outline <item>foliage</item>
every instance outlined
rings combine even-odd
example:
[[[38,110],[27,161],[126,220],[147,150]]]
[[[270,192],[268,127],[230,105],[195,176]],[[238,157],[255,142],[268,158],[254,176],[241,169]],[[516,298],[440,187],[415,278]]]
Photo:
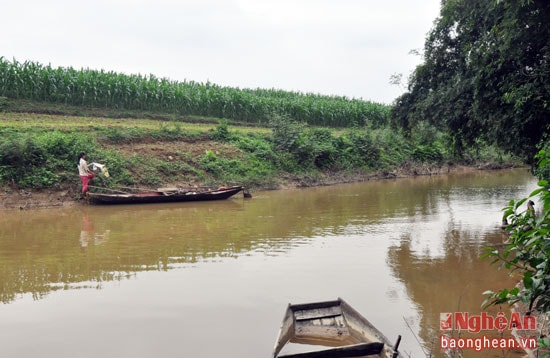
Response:
[[[4,111],[8,108],[8,104],[7,97],[0,96],[0,112]]]
[[[286,116],[273,114],[269,123],[272,130],[272,142],[275,150],[280,151],[292,152],[298,149],[300,137],[303,133],[306,127],[305,123],[296,121]]]
[[[509,244],[502,252],[493,248],[486,256],[495,258],[495,262],[501,262],[504,267],[513,271],[521,271],[523,286],[510,289],[504,289],[497,293],[492,293],[487,303],[494,304],[522,302],[528,305],[530,310],[537,310],[544,313],[550,312],[550,247],[548,243],[550,239],[550,191],[545,187],[549,184],[545,181],[539,182],[540,188],[533,192],[530,197],[515,201],[511,200],[508,206],[504,208],[504,216],[509,222],[507,229],[510,235]],[[535,196],[540,196],[545,210],[540,217],[533,214],[529,211],[520,211],[523,205]]]
[[[173,121],[143,122],[132,120],[110,121],[104,126],[98,124],[98,118],[62,120],[48,116],[17,115],[7,116],[0,133],[0,185],[12,184],[24,188],[78,187],[79,181],[76,169],[76,155],[81,151],[88,153],[88,161],[106,164],[111,177],[97,176],[92,185],[112,189],[123,186],[155,186],[165,183],[189,182],[216,183],[227,182],[274,187],[278,177],[306,175],[310,178],[339,171],[385,171],[402,166],[408,167],[424,163],[439,165],[450,158],[444,145],[445,135],[432,126],[416,126],[407,139],[402,131],[387,128],[377,129],[361,127],[339,131],[313,126],[274,113],[271,118],[272,132],[245,129],[238,127],[230,128],[228,121],[220,121],[217,127],[189,127]],[[206,154],[198,156],[180,149],[180,142],[186,146],[199,146]],[[482,142],[479,151],[490,159],[491,152]],[[148,149],[148,144],[159,149],[158,155]],[[219,146],[212,139],[225,143]],[[164,141],[166,145],[169,152],[163,150]],[[226,152],[219,148],[232,148]]]
[[[236,159],[231,159],[221,156],[220,153],[208,149],[203,156],[199,160],[201,169],[202,169],[218,178],[224,178],[231,181],[238,177],[244,176],[248,168],[243,162]]]
[[[416,126],[424,122],[428,122],[451,135],[448,145],[453,155],[460,158],[467,146],[473,146],[481,140],[522,156],[527,160],[531,160],[536,151],[536,145],[550,129],[547,120],[550,113],[550,40],[550,2],[541,0],[525,1],[481,1],[452,0],[442,2],[441,13],[425,42],[424,63],[416,68],[409,80],[409,91],[397,99],[391,113],[391,120],[394,126],[404,128],[406,136]]]
[[[222,142],[226,142],[230,139],[230,135],[228,127],[228,121],[226,120],[220,120],[218,125],[215,129],[212,135],[212,138],[218,141]]]
[[[2,179],[12,181],[16,180],[23,181],[28,185],[32,180],[28,179],[30,175],[26,172],[26,168],[30,166],[34,166],[45,160],[45,153],[44,149],[39,143],[21,135],[16,136],[2,136],[0,144],[0,174]],[[38,182],[31,186],[39,186],[42,184]],[[41,177],[37,175],[37,179]]]
[[[115,184],[131,184],[135,181],[125,168],[128,166],[127,161],[122,158],[118,152],[106,150],[99,148],[94,138],[85,133],[66,133],[59,131],[42,131],[25,133],[12,130],[8,135],[0,135],[0,184],[11,183],[23,188],[48,188],[70,183],[78,183],[78,178],[76,174],[77,158],[78,153],[82,151],[86,152],[89,159],[94,158],[98,161],[108,164],[110,174],[114,179],[107,181],[98,175],[95,180],[106,186],[111,186]],[[2,134],[6,134],[5,130]]]
[[[160,122],[158,129],[133,128],[129,127],[102,127],[98,129],[100,140],[105,143],[118,144],[138,143],[144,140],[167,141],[177,141],[192,138],[197,136],[196,134],[184,132],[180,124],[181,123],[170,123]]]
[[[534,172],[540,180],[545,180],[550,182],[550,142],[546,142],[542,149],[538,153],[535,158],[539,164],[534,168]]]
[[[150,135],[158,137],[159,139],[176,141],[177,140],[182,139],[183,135],[184,135],[181,124],[177,122],[175,122],[168,124],[164,122],[161,122],[159,130],[148,134]]]
[[[336,140],[331,131],[325,128],[308,128],[306,123],[294,121],[294,120],[275,115],[271,118],[273,150],[278,154],[279,164],[287,170],[293,170],[292,167],[300,167],[307,170],[312,168],[323,169],[334,168],[337,154]]]
[[[532,192],[529,197],[518,200],[511,200],[508,206],[504,208],[504,219],[510,223],[506,228],[509,234],[508,245],[503,249],[490,248],[485,257],[490,257],[494,259],[493,263],[499,263],[508,270],[519,272],[522,276],[522,285],[509,289],[504,289],[498,292],[486,292],[489,296],[485,302],[486,306],[504,303],[511,303],[522,302],[528,306],[529,311],[535,310],[545,314],[550,313],[550,189],[548,180],[542,180],[538,182],[539,188]],[[536,200],[537,197],[542,204],[541,213],[536,213],[534,209],[521,210],[529,200]],[[538,165],[548,167],[550,163],[546,154],[541,152],[538,156],[539,160]]]
[[[434,143],[434,145],[419,145],[415,148],[411,154],[411,157],[414,161],[426,163],[438,163],[442,162],[443,158],[442,149],[438,144],[439,143]]]
[[[260,161],[264,163],[268,163],[273,162],[275,158],[275,154],[270,141],[266,138],[262,136],[251,133],[247,133],[246,135],[236,135],[232,137],[232,143],[236,145],[242,151],[250,154],[256,158]]]
[[[327,169],[334,168],[336,164],[337,151],[335,147],[335,137],[333,136],[331,131],[325,128],[311,128],[302,136],[298,156],[302,162],[307,163],[308,162],[316,168],[321,169]]]
[[[372,168],[381,167],[381,161],[382,159],[379,147],[375,141],[367,131],[349,130],[337,139],[336,146],[339,152],[339,161],[342,167],[346,169],[361,168]]]
[[[153,76],[131,75],[87,69],[54,68],[29,61],[20,63],[15,60],[9,61],[0,56],[0,96],[21,100],[21,99],[52,103],[62,103],[66,105],[115,109],[122,113],[134,110],[183,115],[196,115],[214,117],[265,125],[273,112],[313,125],[340,127],[371,125],[375,127],[382,127],[387,125],[390,107],[386,105],[362,100],[336,96],[326,96],[308,93],[293,92],[271,89],[243,89],[219,86],[211,83],[199,83],[191,81],[179,82]]]

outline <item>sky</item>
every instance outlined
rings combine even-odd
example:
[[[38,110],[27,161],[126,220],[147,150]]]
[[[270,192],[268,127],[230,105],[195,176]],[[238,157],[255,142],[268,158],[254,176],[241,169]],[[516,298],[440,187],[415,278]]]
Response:
[[[422,60],[420,56],[411,54],[411,50],[421,51],[426,37],[439,13],[440,0],[164,0],[96,0],[92,1],[64,0],[4,1],[1,7],[3,15],[0,24],[0,55],[8,60],[31,61],[54,67],[84,68],[163,77],[176,81],[210,82],[218,85],[242,88],[270,88],[326,95],[343,96],[388,104],[405,91],[407,78]],[[392,74],[402,74],[403,86],[389,84]]]

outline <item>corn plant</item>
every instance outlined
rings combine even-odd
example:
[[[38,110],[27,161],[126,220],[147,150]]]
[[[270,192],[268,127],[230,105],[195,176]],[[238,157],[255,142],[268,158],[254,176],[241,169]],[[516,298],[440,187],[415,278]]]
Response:
[[[310,93],[292,92],[273,89],[243,89],[219,86],[211,83],[199,83],[192,81],[179,82],[150,75],[130,75],[102,70],[63,68],[55,68],[34,62],[7,61],[4,57],[0,57],[0,96],[16,99],[60,103],[69,105],[106,108],[125,110],[137,110],[186,115],[196,115],[214,117],[246,122],[258,125],[266,125],[273,114],[282,115],[312,125],[330,127],[346,127],[369,126],[373,128],[382,128],[387,124],[390,106],[341,96],[327,96]]]

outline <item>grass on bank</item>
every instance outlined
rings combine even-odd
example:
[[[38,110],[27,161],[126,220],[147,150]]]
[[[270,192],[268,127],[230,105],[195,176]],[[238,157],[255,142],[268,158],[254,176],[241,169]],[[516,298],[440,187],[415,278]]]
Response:
[[[361,128],[338,130],[310,126],[283,116],[273,115],[268,128],[229,125],[227,120],[218,120],[217,124],[129,118],[86,117],[29,113],[0,112],[0,185],[10,185],[22,188],[55,188],[78,187],[79,181],[76,171],[76,158],[80,151],[88,152],[88,160],[108,165],[110,178],[98,177],[94,185],[107,188],[128,187],[153,187],[166,185],[241,184],[251,187],[277,187],[279,178],[292,178],[312,182],[326,176],[359,174],[365,176],[375,173],[389,173],[397,168],[436,167],[451,163],[455,160],[447,150],[445,135],[429,128],[416,132],[413,138],[406,138],[396,130]],[[512,157],[481,146],[465,154],[466,162],[489,161],[503,163],[514,161]]]

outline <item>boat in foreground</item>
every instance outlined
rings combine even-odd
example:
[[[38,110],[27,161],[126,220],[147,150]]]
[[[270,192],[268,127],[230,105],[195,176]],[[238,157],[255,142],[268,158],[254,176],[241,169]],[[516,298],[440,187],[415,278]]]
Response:
[[[158,203],[198,201],[224,200],[242,191],[245,196],[249,195],[242,186],[233,186],[231,187],[221,187],[217,189],[176,189],[178,188],[158,189],[155,191],[151,191],[135,193],[115,194],[94,193],[90,192],[87,193],[87,200],[92,204],[135,204]]]
[[[302,304],[289,304],[282,323],[272,357],[277,358],[335,358],[376,356],[390,358],[401,357],[398,348],[402,336],[398,336],[396,343],[392,346],[388,339],[365,318],[342,299],[338,298],[337,300]]]

